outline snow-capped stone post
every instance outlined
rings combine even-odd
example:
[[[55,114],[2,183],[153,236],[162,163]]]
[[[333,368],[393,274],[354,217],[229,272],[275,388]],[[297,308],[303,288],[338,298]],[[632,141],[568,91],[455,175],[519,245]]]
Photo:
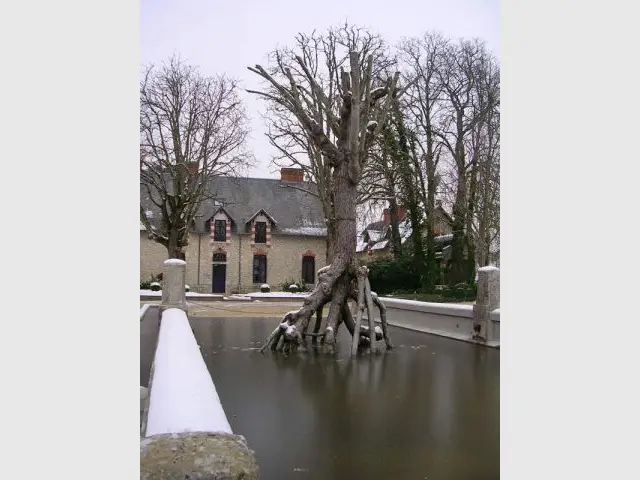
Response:
[[[169,259],[164,262],[163,267],[163,278],[162,301],[161,306],[163,309],[170,308],[179,308],[186,311],[187,309],[185,290],[185,280],[186,262],[179,259]]]
[[[245,437],[233,433],[185,312],[176,308],[169,308],[163,311],[148,393],[148,410],[140,444],[140,480],[164,479],[169,480],[200,479],[258,480],[259,470],[255,454],[248,446]]]
[[[478,268],[478,280],[477,297],[476,302],[473,306],[473,324],[472,339],[487,342],[493,340],[493,326],[491,318],[491,312],[500,307],[500,271],[497,267],[489,266]]]

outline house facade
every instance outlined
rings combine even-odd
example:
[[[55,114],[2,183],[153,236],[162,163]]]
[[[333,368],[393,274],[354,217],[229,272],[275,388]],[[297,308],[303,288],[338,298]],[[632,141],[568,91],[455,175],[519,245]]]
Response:
[[[211,198],[202,204],[190,231],[188,245],[183,249],[186,263],[186,282],[193,291],[230,294],[257,291],[266,282],[276,291],[283,282],[301,281],[312,286],[316,280],[316,271],[326,265],[327,230],[321,203],[313,193],[317,190],[313,183],[303,181],[303,170],[283,167],[280,179],[268,179],[225,177],[214,177],[209,187]],[[148,280],[162,271],[162,264],[167,258],[166,248],[150,239],[141,224],[140,241],[140,275],[142,280]],[[153,214],[153,205],[140,190],[142,206]]]

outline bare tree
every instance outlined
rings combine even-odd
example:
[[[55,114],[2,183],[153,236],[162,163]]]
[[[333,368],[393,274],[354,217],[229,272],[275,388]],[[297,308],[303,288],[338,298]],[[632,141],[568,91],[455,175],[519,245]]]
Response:
[[[402,64],[411,86],[408,91],[403,105],[407,115],[407,120],[411,125],[411,146],[416,175],[422,202],[424,206],[426,219],[426,286],[431,287],[435,284],[436,268],[434,233],[436,191],[439,183],[438,166],[443,145],[436,133],[438,126],[438,119],[443,110],[442,92],[443,88],[437,73],[442,66],[449,42],[439,33],[426,33],[421,37],[404,40],[399,47]]]
[[[151,238],[167,248],[169,258],[179,257],[183,247],[187,245],[189,228],[201,204],[210,195],[209,182],[213,176],[236,173],[251,159],[244,150],[245,140],[248,134],[246,114],[239,97],[236,81],[224,76],[203,77],[196,68],[183,63],[178,57],[174,57],[160,67],[146,66],[140,85],[140,106],[141,194],[146,195],[160,221],[155,223],[140,202],[140,217]]]
[[[399,208],[403,201],[402,196],[405,177],[399,152],[397,132],[391,115],[389,120],[377,135],[369,155],[369,160],[363,170],[361,181],[359,186],[362,200],[368,203],[375,202],[376,206],[380,201],[388,207],[389,219],[389,226],[391,230],[391,245],[394,258],[402,254],[402,244],[399,229]]]
[[[500,214],[499,191],[500,151],[500,71],[496,60],[488,55],[482,57],[476,69],[475,96],[476,111],[485,113],[471,131],[469,146],[474,161],[469,173],[471,177],[470,185],[475,185],[473,202],[469,211],[467,231],[474,245],[478,265],[482,266],[490,264],[492,246],[499,237],[499,222]]]
[[[356,207],[358,203],[358,186],[377,132],[385,124],[392,94],[396,89],[398,73],[376,86],[374,51],[362,30],[346,26],[338,32],[332,31],[320,38],[304,37],[295,50],[277,50],[273,55],[273,65],[268,71],[260,65],[248,68],[266,81],[266,89],[262,91],[251,91],[290,113],[306,136],[308,143],[317,154],[308,159],[313,162],[320,158],[327,173],[328,184],[320,189],[327,192],[329,203],[327,222],[329,231],[329,265],[318,272],[318,283],[299,310],[287,313],[282,323],[270,336],[264,347],[288,349],[302,342],[313,314],[317,315],[316,326],[323,306],[330,302],[327,325],[322,335],[325,344],[332,345],[339,326],[343,321],[353,336],[353,350],[367,337],[372,348],[377,336],[374,332],[373,311],[369,312],[369,329],[361,328],[361,315],[366,302],[367,310],[373,310],[372,300],[378,305],[382,319],[382,335],[389,349],[391,344],[388,338],[384,305],[375,297],[371,297],[366,267],[359,267],[355,253],[357,232],[356,225]],[[357,299],[360,307],[354,323],[347,302],[349,298]],[[305,47],[307,40],[311,46]]]
[[[346,24],[338,28],[333,28],[324,34],[297,34],[294,48],[282,48],[272,53],[273,66],[268,71],[273,75],[286,76],[284,69],[286,65],[300,91],[309,94],[300,98],[312,103],[318,115],[318,124],[329,141],[336,143],[338,138],[331,124],[340,115],[341,69],[349,65],[349,50],[359,51],[362,59],[369,56],[373,58],[371,75],[373,79],[379,78],[384,70],[395,62],[388,57],[386,45],[380,36],[358,27]],[[269,102],[265,119],[268,127],[267,138],[278,153],[272,162],[279,166],[294,165],[304,170],[306,176],[317,185],[317,192],[307,192],[318,197],[322,204],[328,228],[328,245],[332,244],[336,229],[332,220],[335,216],[331,200],[331,165],[328,157],[317,145],[313,137],[294,113],[279,103]],[[367,199],[367,192],[358,189],[358,205]],[[314,91],[308,79],[311,75],[320,90]],[[300,57],[304,63],[304,70],[298,63],[296,57]],[[287,184],[284,188],[300,189],[301,187]],[[332,256],[328,247],[328,262]]]
[[[441,85],[446,109],[441,117],[439,129],[435,133],[442,141],[452,160],[455,183],[455,198],[453,202],[453,215],[452,266],[451,279],[452,283],[471,281],[475,270],[475,245],[472,241],[469,230],[470,222],[476,203],[477,177],[475,173],[478,163],[478,157],[474,152],[470,155],[468,144],[473,131],[486,117],[496,99],[484,104],[477,102],[477,92],[478,73],[488,53],[484,44],[477,40],[470,41],[462,40],[459,44],[447,46],[441,67],[436,72]]]

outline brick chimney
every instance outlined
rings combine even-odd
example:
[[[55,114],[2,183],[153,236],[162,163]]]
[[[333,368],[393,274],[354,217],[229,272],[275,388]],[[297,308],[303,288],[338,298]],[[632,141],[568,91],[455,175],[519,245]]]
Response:
[[[281,181],[294,182],[304,182],[304,173],[303,169],[299,168],[287,167],[283,167],[285,168],[281,168]]]
[[[397,209],[398,221],[403,221],[406,216],[406,210],[404,206],[397,206]],[[385,225],[389,225],[390,223],[390,209],[386,207],[383,211],[383,220]]]

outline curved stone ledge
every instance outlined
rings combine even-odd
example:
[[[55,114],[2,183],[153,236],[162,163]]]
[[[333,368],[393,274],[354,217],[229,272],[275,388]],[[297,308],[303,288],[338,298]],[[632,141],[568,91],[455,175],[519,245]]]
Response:
[[[404,299],[398,299],[387,297],[380,297],[380,300],[388,307],[403,310],[416,311],[435,314],[468,318],[473,318],[473,305],[465,305],[442,303],[426,302]]]
[[[187,433],[157,435],[141,439],[140,446],[140,480],[250,480],[259,479],[259,468],[253,451],[248,448],[245,438],[239,435],[222,433],[191,432]]]

